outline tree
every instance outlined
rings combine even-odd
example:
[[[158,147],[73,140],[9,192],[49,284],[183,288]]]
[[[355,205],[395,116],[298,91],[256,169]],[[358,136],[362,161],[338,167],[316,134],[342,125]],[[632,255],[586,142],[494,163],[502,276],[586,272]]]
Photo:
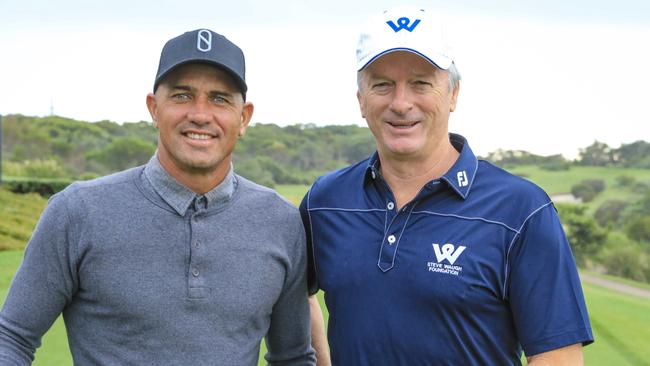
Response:
[[[86,158],[90,160],[95,160],[107,167],[111,171],[116,171],[144,164],[150,159],[156,149],[155,145],[147,142],[137,137],[121,137],[116,139],[103,149],[89,153]]]
[[[577,263],[580,265],[584,265],[599,252],[603,245],[607,236],[607,231],[601,228],[593,218],[585,214],[586,206],[558,204],[557,209]]]
[[[614,160],[618,163],[626,167],[650,168],[650,143],[643,141],[637,141],[629,144],[622,144],[619,148],[614,150],[613,153]]]
[[[580,165],[597,166],[605,166],[610,164],[613,162],[612,151],[610,147],[607,144],[596,141],[593,144],[583,149],[580,149],[578,161]]]

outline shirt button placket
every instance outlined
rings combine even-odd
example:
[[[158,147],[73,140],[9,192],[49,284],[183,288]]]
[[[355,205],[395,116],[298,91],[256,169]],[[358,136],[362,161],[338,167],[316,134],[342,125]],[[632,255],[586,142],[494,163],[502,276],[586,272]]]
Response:
[[[387,215],[387,220],[392,223],[388,229],[389,233],[383,241],[378,265],[381,270],[385,272],[393,268],[397,247],[397,237],[395,232],[390,233],[390,231],[400,227],[399,222],[400,222],[399,213],[396,209],[395,204],[392,200],[386,203]]]

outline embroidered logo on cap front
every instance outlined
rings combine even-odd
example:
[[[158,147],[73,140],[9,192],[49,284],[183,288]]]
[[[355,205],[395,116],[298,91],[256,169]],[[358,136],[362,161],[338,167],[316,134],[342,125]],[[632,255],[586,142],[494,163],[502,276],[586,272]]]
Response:
[[[393,21],[389,21],[385,22],[395,31],[393,32],[398,32],[403,29],[407,30],[408,32],[412,32],[415,28],[420,22],[420,19],[415,19],[411,24],[411,20],[407,17],[402,17],[397,20],[397,26]]]
[[[212,44],[212,33],[208,30],[203,29],[205,30],[200,30],[197,35],[197,49],[200,51],[204,52],[208,52],[211,50]]]
[[[468,185],[468,179],[466,173],[466,171],[460,171],[462,172],[458,172],[457,175],[458,183],[459,187],[464,187]]]

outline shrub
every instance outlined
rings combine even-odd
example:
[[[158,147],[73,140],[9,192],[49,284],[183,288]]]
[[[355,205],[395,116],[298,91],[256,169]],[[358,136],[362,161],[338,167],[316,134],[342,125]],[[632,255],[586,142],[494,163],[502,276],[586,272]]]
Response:
[[[38,159],[28,160],[20,162],[5,162],[3,165],[3,175],[15,177],[44,178],[66,178],[68,175],[64,168],[57,160],[51,159],[46,159],[44,160]]]
[[[608,233],[598,225],[595,219],[585,214],[586,206],[569,204],[558,204],[556,206],[577,263],[580,265],[585,265],[588,259],[598,253],[604,243]]]
[[[37,159],[35,160],[28,160],[24,162],[24,166],[25,172],[28,177],[37,178],[64,178],[68,175],[65,170],[56,160],[51,159],[43,160]]]
[[[275,184],[272,173],[265,169],[258,159],[249,159],[236,164],[235,171],[239,174],[244,177],[258,184],[273,188]]]
[[[66,188],[68,185],[72,183],[70,180],[58,179],[12,179],[4,182],[5,188],[14,193],[26,194],[27,193],[37,193],[44,197],[48,197]]]
[[[650,273],[650,263],[648,253],[639,245],[628,238],[620,232],[611,232],[607,239],[606,244],[598,257],[599,261],[608,274],[627,278],[639,281],[646,281],[650,280],[648,276]]]
[[[596,179],[587,179],[589,180],[584,180],[575,185],[571,189],[571,193],[576,197],[580,198],[584,202],[589,202],[595,198],[597,194],[598,194],[604,190],[606,185],[604,180]]]
[[[627,236],[634,240],[648,244],[650,244],[650,216],[642,216],[634,219],[631,222],[626,228],[626,232]]]
[[[599,207],[594,214],[594,217],[600,226],[606,227],[610,224],[615,224],[621,219],[622,213],[629,203],[619,200],[608,200]]]
[[[617,176],[616,181],[618,186],[623,187],[632,187],[636,183],[636,179],[632,176],[628,175],[619,175],[621,176]]]

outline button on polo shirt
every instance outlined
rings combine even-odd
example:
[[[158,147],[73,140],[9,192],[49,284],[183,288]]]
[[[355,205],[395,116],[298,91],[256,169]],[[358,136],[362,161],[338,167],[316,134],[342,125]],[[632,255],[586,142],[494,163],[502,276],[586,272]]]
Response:
[[[414,199],[399,210],[394,207],[394,196],[379,172],[380,164],[377,154],[362,162],[319,178],[308,192],[300,207],[310,243],[310,293],[323,289],[330,314],[328,331],[333,363],[342,365],[413,364],[518,364],[522,347],[529,355],[575,343],[593,340],[579,281],[570,250],[553,206],[545,193],[535,185],[476,158],[462,136],[451,134],[450,141],[460,153],[458,160],[443,176],[426,184]]]
[[[232,196],[235,189],[236,181],[232,168],[221,183],[216,187],[203,195],[197,194],[179,183],[162,167],[155,155],[145,167],[144,175],[160,198],[165,202],[180,216],[185,218],[190,226],[188,242],[176,244],[187,246],[189,253],[189,261],[187,265],[187,293],[189,298],[194,299],[204,298],[210,293],[211,289],[205,281],[205,272],[211,270],[206,264],[209,259],[207,250],[202,247],[202,243],[211,243],[210,237],[215,232],[207,220],[202,220],[205,216],[221,208]]]

